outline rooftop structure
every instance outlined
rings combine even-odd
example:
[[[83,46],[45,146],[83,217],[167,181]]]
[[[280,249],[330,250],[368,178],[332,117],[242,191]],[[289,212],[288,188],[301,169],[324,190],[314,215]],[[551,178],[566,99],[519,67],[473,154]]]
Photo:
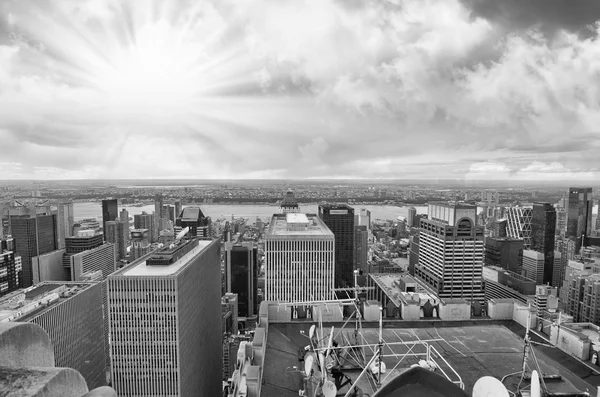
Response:
[[[277,214],[273,215],[267,234],[271,238],[276,238],[279,236],[329,236],[333,237],[333,233],[329,229],[316,215],[308,214],[291,213],[289,214]]]
[[[298,213],[300,210],[298,203],[295,198],[293,192],[290,190],[288,190],[280,204],[281,212],[284,213]]]
[[[428,216],[429,220],[440,222],[447,225],[456,226],[460,220],[465,218],[470,220],[475,226],[477,223],[477,207],[473,205],[448,202],[435,202],[433,203],[429,203]]]

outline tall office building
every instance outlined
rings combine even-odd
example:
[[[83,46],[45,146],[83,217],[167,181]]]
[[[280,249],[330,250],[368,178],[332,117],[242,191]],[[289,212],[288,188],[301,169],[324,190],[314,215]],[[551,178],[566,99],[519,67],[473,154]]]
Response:
[[[544,264],[542,284],[551,284],[553,279],[554,261],[554,249],[556,221],[556,210],[550,203],[534,203],[533,206],[531,222],[531,242],[530,249],[544,254]]]
[[[110,221],[114,221],[119,218],[118,209],[118,204],[117,199],[106,199],[102,201],[102,209],[103,231],[105,240],[106,242],[106,223]]]
[[[292,190],[288,190],[285,195],[280,204],[280,207],[281,213],[298,213],[300,212],[300,208],[298,203],[293,194]]]
[[[485,239],[485,259],[484,261],[486,266],[497,266],[516,273],[519,273],[522,265],[523,245],[523,240],[505,237],[489,237]]]
[[[409,247],[409,268],[408,268],[410,275],[415,276],[415,270],[418,265],[419,261],[419,234],[417,233],[410,236],[409,239],[410,242]]]
[[[564,275],[564,262],[562,258],[562,253],[557,250],[554,253],[554,260],[553,267],[552,280],[550,285],[557,288],[561,287]]]
[[[592,187],[583,188],[575,187],[569,187],[566,206],[567,214],[567,220],[566,237],[575,242],[575,251],[577,256],[583,244],[583,238],[591,236],[591,226],[593,202],[592,195]]]
[[[163,210],[163,198],[162,194],[157,194],[154,199],[155,209],[153,215],[153,224],[152,235],[153,233],[152,241],[157,243],[159,236],[161,221],[164,217]]]
[[[225,243],[225,258],[226,292],[238,295],[238,315],[244,317],[250,317],[258,314],[258,248],[251,242],[234,243]]]
[[[72,368],[78,371],[84,378],[90,389],[106,385],[103,316],[102,307],[101,284],[94,282],[81,282],[77,283],[63,282],[44,282],[24,290],[16,291],[6,297],[0,301],[0,322],[6,321],[29,322],[37,324],[46,331],[52,344],[56,366]]]
[[[155,242],[154,229],[154,216],[143,211],[141,214],[134,215],[134,229],[147,229],[149,232],[148,237],[150,242]]]
[[[57,207],[57,241],[58,249],[62,249],[65,248],[65,239],[71,236],[73,231],[74,221],[74,210],[73,203],[60,203]]]
[[[507,231],[507,236],[513,238],[518,238],[523,239],[524,245],[524,249],[530,249],[531,243],[531,225],[533,209],[528,207],[509,207],[506,209]]]
[[[567,211],[563,208],[559,207],[556,211],[556,227],[555,234],[558,236],[564,237],[566,232],[567,220]]]
[[[129,214],[127,210],[123,208],[119,214],[119,221],[123,223],[124,227],[124,232],[127,243],[130,239],[129,232],[130,234],[130,227]]]
[[[570,261],[566,271],[565,278],[560,293],[560,300],[566,314],[573,316],[573,322],[590,322],[600,326],[600,261],[586,260],[580,262]]]
[[[498,219],[493,222],[492,227],[491,237],[502,238],[507,237],[507,220],[505,219]]]
[[[105,223],[105,241],[115,244],[115,257],[116,261],[125,259],[127,251],[127,247],[126,232],[126,225],[120,221],[110,221]]]
[[[366,225],[356,225],[355,228],[355,238],[354,247],[355,251],[354,260],[354,267],[361,270],[366,273],[368,270],[367,264],[368,254],[368,229]]]
[[[318,215],[335,237],[335,283],[336,287],[350,287],[354,286],[353,264],[354,262],[354,209],[346,204],[320,204],[318,210]]]
[[[97,247],[81,252],[69,255],[64,255],[69,266],[67,270],[70,272],[69,279],[74,282],[81,281],[84,274],[97,271],[101,271],[102,275],[102,280],[112,273],[116,270],[115,253],[115,244],[107,242]]]
[[[174,205],[175,207],[175,219],[174,223],[176,222],[176,218],[181,214],[182,209],[182,205],[181,201],[175,201]]]
[[[466,300],[483,302],[484,296],[482,281],[482,272],[484,256],[484,226],[477,226],[477,207],[463,204],[429,203],[428,220],[422,219],[419,238],[419,256],[414,275],[436,290],[440,298],[461,298]]]
[[[531,250],[523,250],[523,262],[522,269],[525,277],[535,280],[537,284],[544,284],[544,278],[545,258],[543,253],[537,251]]]
[[[293,214],[274,214],[265,237],[265,300],[285,302],[301,302],[330,299],[334,296],[333,292],[335,276],[334,265],[334,235],[327,227],[321,219],[315,215]]]
[[[172,248],[168,247],[140,259],[109,276],[108,281],[109,327],[111,344],[111,366],[113,387],[119,396],[152,396],[209,397],[222,395],[222,375],[221,292],[220,239],[210,241],[193,239],[188,241],[181,241]]]
[[[355,226],[366,226],[367,230],[371,230],[371,213],[368,209],[362,208],[357,212],[359,213],[355,213]]]
[[[419,225],[420,224],[416,223],[415,218],[417,214],[417,211],[415,207],[411,207],[408,209],[407,224],[410,227],[419,227]]]
[[[33,283],[33,279],[32,258],[55,250],[57,249],[56,227],[56,215],[38,215],[32,217],[25,215],[23,216],[11,216],[10,221],[12,233],[15,243],[15,250],[17,254],[21,256],[23,270],[23,288],[30,287]]]
[[[93,230],[79,230],[76,236],[69,237],[65,240],[65,244],[66,254],[74,254],[92,249],[102,245],[104,239],[102,234],[97,233]]]
[[[212,237],[213,232],[212,231],[211,218],[205,216],[199,207],[185,207],[182,211],[176,222],[176,226],[183,228],[189,227],[189,235],[193,237]]]
[[[7,239],[0,239],[0,296],[5,295],[22,287],[22,268],[21,257],[15,254],[14,241],[11,237]]]
[[[164,213],[163,219],[170,221],[174,224],[175,224],[177,216],[177,214],[175,211],[175,206],[170,204],[164,204],[163,207],[163,215]]]

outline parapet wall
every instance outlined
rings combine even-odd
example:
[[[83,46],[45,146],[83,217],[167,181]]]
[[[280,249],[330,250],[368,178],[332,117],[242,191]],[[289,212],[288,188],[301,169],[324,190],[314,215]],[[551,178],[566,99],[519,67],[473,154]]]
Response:
[[[32,323],[6,322],[0,324],[0,387],[0,395],[28,397],[82,397],[117,397],[116,393],[111,387],[103,387],[95,389],[90,392],[82,375],[72,368],[55,368],[54,350],[47,333],[39,325]]]

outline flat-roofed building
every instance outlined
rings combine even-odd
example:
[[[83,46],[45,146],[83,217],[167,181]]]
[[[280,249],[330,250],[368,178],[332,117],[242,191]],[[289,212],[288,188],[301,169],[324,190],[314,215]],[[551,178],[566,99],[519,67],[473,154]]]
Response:
[[[312,214],[290,213],[286,214],[274,214],[265,237],[265,299],[270,301],[291,302],[300,302],[312,300],[323,300],[332,298],[335,278],[334,255],[334,235],[319,217]]]
[[[11,237],[6,239],[0,239],[0,296],[5,295],[22,287],[22,268],[21,257],[14,252],[14,241]]]
[[[522,269],[525,276],[536,281],[536,284],[543,284],[544,270],[544,265],[545,259],[544,254],[536,251],[530,250],[523,250],[523,262]]]
[[[484,266],[483,272],[485,299],[487,301],[494,299],[515,299],[526,304],[534,299],[536,292],[536,281],[498,266]]]
[[[37,324],[43,328],[47,333],[53,346],[56,366],[73,368],[81,373],[85,379],[90,389],[101,386],[106,384],[104,339],[101,284],[94,282],[43,282],[32,287],[22,290],[16,291],[0,300],[0,322],[6,321],[29,322]]]
[[[430,203],[429,208],[429,219],[421,219],[419,233],[419,246],[418,263],[415,267],[415,276],[427,284],[436,291],[441,299],[461,298],[470,301],[484,302],[484,293],[482,283],[482,272],[484,252],[484,227],[477,225],[477,206],[452,203]]]
[[[509,237],[489,237],[485,239],[485,266],[498,266],[514,272],[519,272],[522,264],[523,246],[523,240]]]
[[[354,282],[353,278],[354,264],[354,208],[344,204],[320,204],[318,208],[318,216],[333,234],[335,238],[335,283],[336,287],[352,287]]]
[[[68,256],[68,260],[70,275],[70,281],[79,281],[82,274],[92,271],[96,271],[98,270],[102,272],[102,279],[104,279],[116,270],[115,253],[115,245],[112,243],[106,243],[98,247],[71,255]]]
[[[154,396],[209,397],[221,395],[222,383],[221,285],[220,240],[192,240],[180,241],[139,259],[108,277],[109,330],[110,334],[112,384],[119,396]]]

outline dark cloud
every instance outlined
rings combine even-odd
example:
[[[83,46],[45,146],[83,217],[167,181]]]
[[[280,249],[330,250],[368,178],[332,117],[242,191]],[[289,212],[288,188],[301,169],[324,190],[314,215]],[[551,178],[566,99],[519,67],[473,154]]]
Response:
[[[588,27],[600,19],[600,1],[594,0],[460,0],[473,11],[473,16],[481,17],[500,24],[510,31],[537,28],[551,37],[560,29],[565,29],[579,34],[585,37],[594,36],[596,32]]]

